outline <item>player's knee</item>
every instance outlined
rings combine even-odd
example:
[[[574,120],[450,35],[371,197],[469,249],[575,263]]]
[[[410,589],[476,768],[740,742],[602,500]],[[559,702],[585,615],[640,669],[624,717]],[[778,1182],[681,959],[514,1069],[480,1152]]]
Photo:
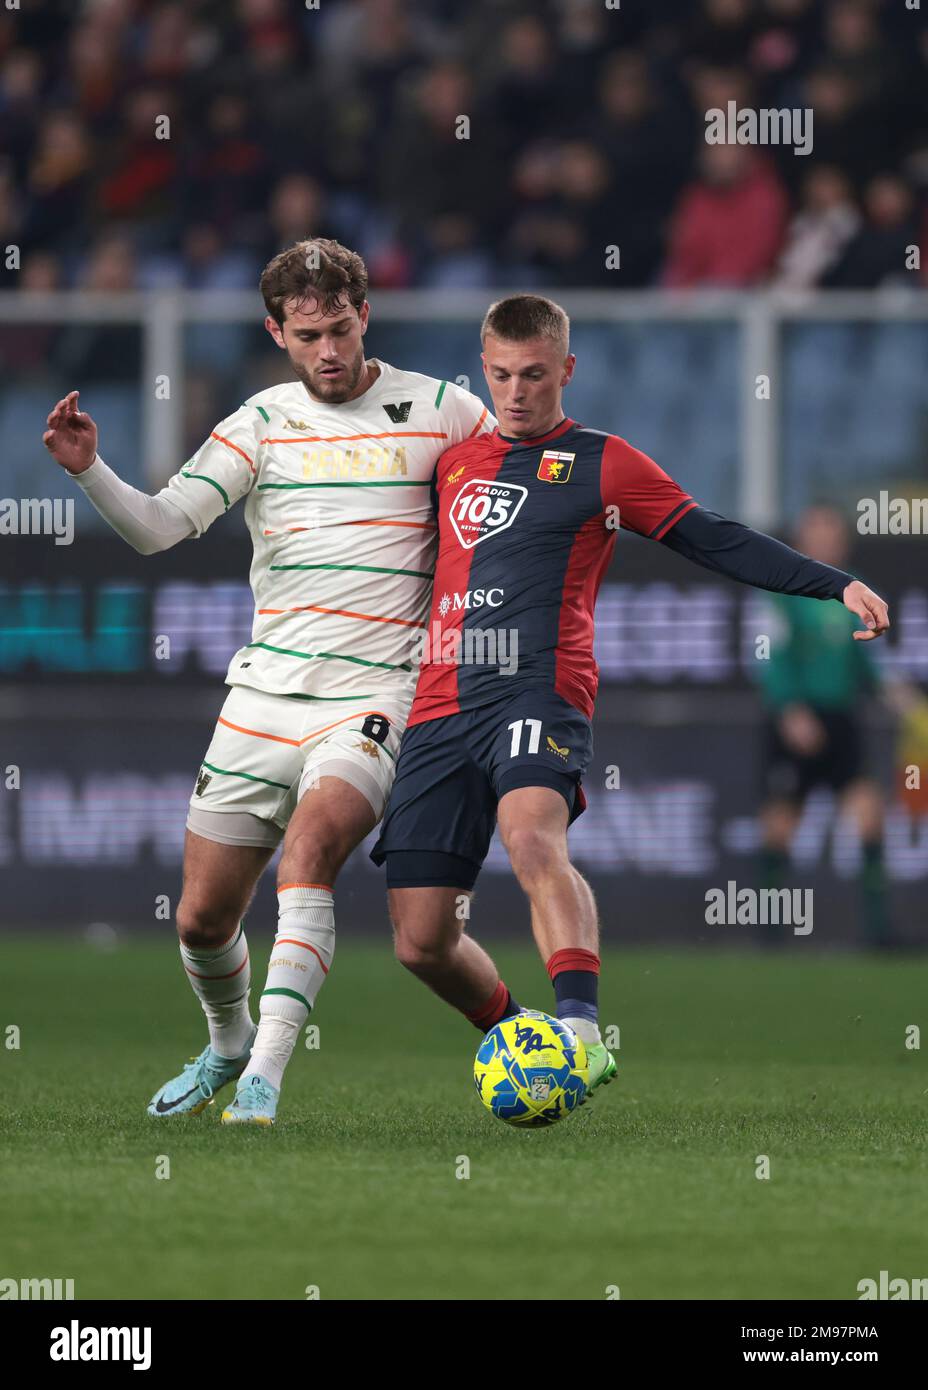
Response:
[[[445,937],[406,930],[394,924],[394,950],[397,961],[413,974],[426,976],[446,965],[449,959],[452,948],[451,944]]]
[[[210,948],[220,946],[232,936],[238,927],[241,914],[236,908],[226,904],[203,902],[184,894],[178,906],[175,919],[178,935],[183,944],[192,948]]]
[[[547,830],[528,825],[518,825],[510,827],[503,840],[514,872],[522,886],[541,880],[560,870],[566,871],[570,868],[562,838],[551,834]]]
[[[315,837],[308,829],[288,836],[282,852],[277,875],[278,886],[289,883],[312,883],[329,887],[333,884],[340,865],[340,856],[325,841]]]

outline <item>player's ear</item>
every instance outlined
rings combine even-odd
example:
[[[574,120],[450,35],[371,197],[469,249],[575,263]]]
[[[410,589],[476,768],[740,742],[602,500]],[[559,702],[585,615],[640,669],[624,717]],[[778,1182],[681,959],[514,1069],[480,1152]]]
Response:
[[[265,319],[265,327],[279,348],[285,349],[286,346],[281,326],[269,315]]]
[[[370,311],[370,303],[365,299],[359,311],[359,318],[361,326],[361,331],[362,335],[366,332]]]
[[[564,372],[561,385],[566,385],[572,378],[576,362],[576,356],[570,352],[566,358],[564,364]]]

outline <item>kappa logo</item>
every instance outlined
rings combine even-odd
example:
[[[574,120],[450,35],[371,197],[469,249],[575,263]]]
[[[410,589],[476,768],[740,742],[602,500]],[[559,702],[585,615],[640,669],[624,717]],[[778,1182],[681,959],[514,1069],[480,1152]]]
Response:
[[[560,747],[551,736],[546,736],[546,740],[549,750],[559,756],[562,760],[566,760],[570,751],[568,747]]]
[[[477,478],[465,482],[451,504],[450,517],[454,530],[461,545],[468,549],[508,528],[512,525],[528,494],[528,489],[521,485],[510,483],[497,483]]]
[[[363,751],[376,761],[379,757],[377,745],[369,739],[356,745],[361,751]]]
[[[404,423],[408,421],[412,405],[412,401],[408,401],[397,404],[384,404],[383,407],[392,423],[396,424],[400,423]]]
[[[299,431],[304,431],[310,428],[309,422],[301,421],[297,421],[287,418],[286,423],[287,427]]]
[[[201,769],[196,782],[196,795],[203,796],[212,779],[212,775]]]
[[[552,483],[564,483],[569,479],[576,454],[547,450],[542,453],[537,475],[540,480]]]

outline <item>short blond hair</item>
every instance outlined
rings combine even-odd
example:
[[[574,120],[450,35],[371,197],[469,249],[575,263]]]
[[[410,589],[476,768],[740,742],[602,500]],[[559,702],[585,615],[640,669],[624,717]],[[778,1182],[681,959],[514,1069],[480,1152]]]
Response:
[[[492,304],[486,314],[481,327],[481,342],[485,345],[488,334],[506,341],[526,341],[537,338],[548,338],[558,343],[566,355],[569,348],[569,318],[563,308],[549,299],[537,295],[523,294],[508,297]]]

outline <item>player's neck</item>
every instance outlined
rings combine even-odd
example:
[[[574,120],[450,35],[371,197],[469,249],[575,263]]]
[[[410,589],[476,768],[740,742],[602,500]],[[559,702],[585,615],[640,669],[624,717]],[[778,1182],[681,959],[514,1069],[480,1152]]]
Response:
[[[347,399],[352,400],[365,393],[377,380],[381,374],[380,364],[372,360],[365,360],[361,376],[359,380],[358,389]]]

